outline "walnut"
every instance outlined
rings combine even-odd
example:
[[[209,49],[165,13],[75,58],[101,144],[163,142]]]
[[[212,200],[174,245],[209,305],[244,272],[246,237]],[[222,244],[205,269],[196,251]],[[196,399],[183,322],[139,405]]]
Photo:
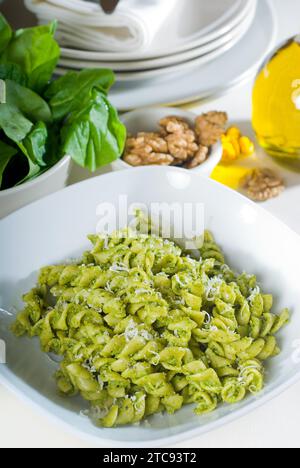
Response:
[[[159,134],[155,133],[145,133],[139,132],[136,138],[131,137],[127,139],[126,146],[126,151],[131,151],[137,149],[149,147],[150,149],[146,152],[151,152],[151,151],[163,153],[167,153],[168,149],[168,146],[165,140]]]
[[[211,146],[217,143],[225,132],[225,128],[228,120],[228,115],[223,112],[219,112],[213,111],[202,115],[196,118],[195,130],[198,138],[199,143],[205,146]]]
[[[124,156],[124,161],[131,165],[132,166],[155,165],[170,165],[173,163],[174,159],[171,155],[163,153],[157,153],[151,152],[153,153],[141,153],[140,155],[134,154],[128,154]]]
[[[162,133],[168,145],[168,151],[175,159],[177,165],[181,161],[185,161],[190,158],[193,157],[198,150],[199,146],[196,141],[196,135],[194,131],[190,128],[188,123],[184,119],[174,116],[168,116],[160,121],[159,124],[163,128]]]
[[[191,157],[198,151],[199,147],[195,140],[195,135],[192,130],[188,130],[183,133],[179,133],[171,134],[165,137],[165,139],[168,145],[168,149],[170,154],[176,159],[181,161],[185,161]]]
[[[184,165],[185,168],[188,169],[193,169],[201,165],[207,159],[209,152],[209,148],[201,145],[196,153],[191,160],[187,161]]]
[[[126,143],[125,152],[123,156],[124,161],[133,166],[148,165],[171,165],[183,167],[190,169],[196,168],[206,160],[209,153],[209,147],[218,140],[223,132],[227,119],[227,115],[223,113],[211,112],[197,118],[197,132],[189,124],[185,119],[177,116],[169,116],[162,119],[159,123],[161,129],[160,133],[147,133],[141,132],[135,137],[129,136]],[[206,140],[210,139],[214,142],[209,144],[204,144],[199,139],[199,134],[202,130],[202,140],[206,135]]]
[[[246,191],[247,195],[254,201],[262,202],[274,198],[278,196],[284,191],[285,187],[284,181],[272,171],[269,169],[255,169],[251,174],[247,176],[243,183],[243,187]]]
[[[173,163],[174,159],[168,152],[168,144],[158,133],[139,133],[136,138],[131,137],[127,139],[125,153],[123,157],[124,161],[133,166],[148,165],[152,165],[156,164],[161,165],[169,165]]]
[[[165,136],[171,133],[181,133],[185,131],[190,129],[189,125],[184,119],[177,116],[168,116],[168,117],[161,119],[159,123],[163,130],[162,133]]]

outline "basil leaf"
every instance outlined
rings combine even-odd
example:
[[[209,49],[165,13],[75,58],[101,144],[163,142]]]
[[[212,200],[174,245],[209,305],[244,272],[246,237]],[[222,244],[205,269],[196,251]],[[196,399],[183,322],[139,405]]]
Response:
[[[44,122],[37,122],[32,129],[22,142],[18,144],[19,147],[26,156],[35,164],[42,167],[47,165],[46,160],[47,145],[48,131],[46,126]]]
[[[61,128],[60,124],[55,124],[55,123],[50,126],[49,126],[47,130],[48,132],[48,136],[46,144],[46,153],[44,157],[45,164],[49,167],[51,167],[59,161],[63,155],[60,154],[60,132]]]
[[[58,62],[60,55],[60,47],[54,38],[54,34],[56,29],[56,21],[49,25],[34,27],[17,31],[12,38],[1,57],[0,62],[4,64],[11,63],[18,64],[27,77],[28,81],[28,87],[39,93],[43,91],[49,82]]]
[[[50,122],[52,118],[50,109],[47,104],[42,98],[32,91],[10,80],[6,80],[6,103],[0,105],[0,129],[2,129],[8,138],[17,143],[22,142],[31,130],[34,123],[41,121]]]
[[[27,135],[30,132],[33,125],[31,121],[26,118],[20,110],[16,106],[9,104],[0,104],[0,129],[2,129],[8,138],[15,142],[21,142]]]
[[[21,85],[26,86],[27,84],[27,79],[26,75],[22,70],[20,66],[15,64],[9,63],[5,64],[0,64],[0,79],[5,80],[9,79]]]
[[[62,144],[63,154],[67,154],[71,156],[75,162],[82,166],[94,171],[101,166],[108,164],[120,157],[123,151],[126,137],[126,129],[119,119],[116,111],[109,102],[104,93],[94,89],[91,93],[91,95],[82,106],[81,110],[72,113],[68,118],[62,130]]]
[[[114,74],[111,70],[101,69],[89,69],[78,72],[71,71],[51,83],[47,89],[44,95],[48,102],[52,110],[54,120],[60,120],[66,117],[71,112],[79,108],[95,86],[106,93],[110,89],[113,84],[115,79]]]
[[[1,141],[0,142],[0,187],[1,189],[3,174],[8,164],[13,156],[17,153],[17,149],[10,146]]]
[[[4,16],[0,13],[0,54],[5,50],[11,39],[13,33],[11,28],[7,22]]]
[[[28,162],[28,172],[26,176],[15,185],[20,185],[31,180],[32,180],[44,172],[44,170],[40,168],[37,164],[33,163],[30,159],[27,158]]]
[[[13,106],[17,107],[23,114],[35,123],[39,121],[43,121],[46,123],[50,123],[52,120],[51,110],[45,100],[33,91],[10,80],[6,80],[6,103]],[[1,107],[0,112],[1,114]]]

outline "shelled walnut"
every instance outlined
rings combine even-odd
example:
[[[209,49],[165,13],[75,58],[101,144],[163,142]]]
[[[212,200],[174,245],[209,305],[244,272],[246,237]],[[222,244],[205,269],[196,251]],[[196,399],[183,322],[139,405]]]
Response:
[[[162,134],[165,135],[173,133],[181,133],[185,131],[190,129],[189,124],[184,119],[177,116],[168,116],[168,117],[161,119],[159,123],[160,127],[163,129]]]
[[[149,165],[171,165],[183,167],[189,169],[194,169],[200,165],[209,157],[210,147],[221,138],[220,128],[222,123],[224,127],[227,120],[227,114],[214,112],[197,117],[195,127],[191,127],[187,120],[177,116],[167,116],[159,121],[160,131],[148,133],[140,132],[136,137],[128,136],[123,160],[132,166]],[[203,143],[204,137],[209,141],[215,142],[207,145]],[[198,137],[202,127],[202,140]]]
[[[162,128],[162,133],[167,143],[169,152],[175,159],[177,163],[193,158],[195,154],[198,150],[199,146],[196,142],[196,136],[195,131],[191,129],[186,121],[182,119],[175,116],[170,116],[162,119],[159,123]]]
[[[156,164],[163,165],[169,165],[173,163],[174,159],[168,152],[168,146],[166,141],[159,134],[153,133],[141,133],[138,134],[136,138],[130,137],[127,139],[125,153],[123,157],[124,161],[133,166],[148,165],[152,165]]]
[[[256,169],[249,175],[248,175],[243,184],[243,188],[245,189],[247,194],[252,200],[260,202],[266,201],[270,199],[274,198],[278,196],[284,191],[285,187],[284,181],[279,177],[275,173],[269,169]]]
[[[209,148],[205,146],[200,146],[197,152],[192,159],[185,163],[184,166],[187,169],[193,169],[197,167],[203,163],[207,159],[209,152]]]
[[[197,133],[199,143],[205,146],[211,146],[217,143],[225,132],[226,126],[228,119],[227,113],[221,112],[212,111],[197,117],[195,127],[196,135]]]

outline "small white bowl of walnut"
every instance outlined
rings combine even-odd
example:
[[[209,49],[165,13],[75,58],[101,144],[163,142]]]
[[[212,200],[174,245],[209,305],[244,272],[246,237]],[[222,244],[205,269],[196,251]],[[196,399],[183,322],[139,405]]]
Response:
[[[122,118],[128,132],[126,147],[122,158],[114,162],[112,166],[115,171],[138,166],[156,165],[173,166],[181,167],[204,175],[209,177],[216,166],[220,162],[222,155],[221,137],[225,130],[228,118],[226,113],[220,112],[211,112],[197,116],[196,114],[177,108],[155,108],[141,109],[124,114]]]

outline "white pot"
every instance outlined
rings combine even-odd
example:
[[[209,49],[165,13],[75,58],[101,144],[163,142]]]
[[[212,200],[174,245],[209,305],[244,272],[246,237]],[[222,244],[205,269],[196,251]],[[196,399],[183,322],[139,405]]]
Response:
[[[50,169],[35,179],[20,185],[6,190],[0,191],[0,219],[8,215],[14,211],[30,203],[50,194],[63,188],[66,186],[71,164],[71,157],[66,156]]]
[[[125,125],[129,134],[135,135],[139,132],[154,132],[159,130],[159,126],[158,122],[163,118],[172,115],[178,116],[186,119],[191,126],[193,127],[195,123],[196,114],[179,108],[165,107],[159,107],[157,108],[151,108],[139,109],[122,115],[121,120]],[[199,166],[193,169],[188,170],[194,173],[198,173],[204,176],[209,177],[222,158],[222,148],[221,141],[211,148],[211,151],[209,156],[205,162]],[[112,167],[113,171],[132,169],[132,165],[127,164],[123,159],[119,159],[112,163]]]

